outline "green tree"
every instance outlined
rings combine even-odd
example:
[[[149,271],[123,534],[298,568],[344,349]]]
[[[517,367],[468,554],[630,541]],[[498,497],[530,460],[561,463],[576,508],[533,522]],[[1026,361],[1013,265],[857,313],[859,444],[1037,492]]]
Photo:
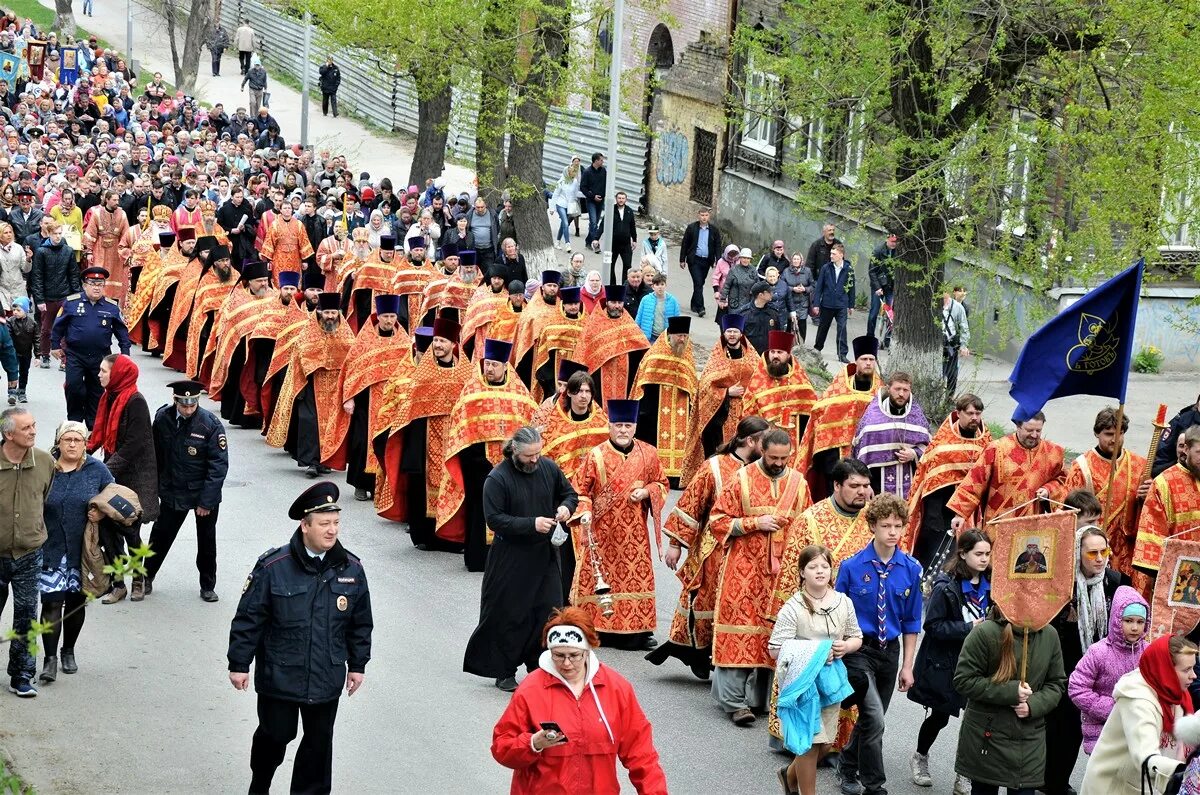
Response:
[[[775,135],[775,166],[799,183],[797,201],[814,210],[831,206],[900,234],[905,263],[896,273],[897,349],[893,362],[937,379],[941,326],[934,320],[948,258],[980,256],[1044,290],[1068,281],[1113,274],[1141,254],[1153,261],[1170,230],[1196,214],[1192,202],[1180,201],[1197,183],[1195,107],[1200,99],[1200,66],[1189,52],[1197,5],[1146,0],[1018,0],[1000,5],[959,0],[790,0],[758,28],[740,24],[735,34],[735,83],[730,112],[732,124],[757,140],[768,130]]]

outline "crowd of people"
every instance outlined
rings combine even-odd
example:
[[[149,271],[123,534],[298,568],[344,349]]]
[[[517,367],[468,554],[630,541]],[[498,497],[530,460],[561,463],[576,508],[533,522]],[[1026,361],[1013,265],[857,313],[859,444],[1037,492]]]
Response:
[[[928,754],[951,717],[961,714],[953,792],[1066,793],[1081,743],[1091,755],[1083,792],[1137,791],[1145,758],[1158,776],[1184,757],[1196,646],[1181,635],[1147,642],[1149,603],[1164,541],[1200,517],[1200,403],[1179,413],[1152,464],[1118,445],[1129,420],[1108,408],[1095,417],[1096,446],[1068,466],[1038,413],[993,439],[980,397],[957,391],[957,357],[971,353],[963,291],[947,289],[940,318],[952,414],[932,428],[904,371],[881,372],[878,352],[890,344],[896,234],[871,255],[868,334],[847,339],[856,293],[854,271],[831,224],[804,254],[778,240],[756,261],[752,249],[725,242],[706,208],[685,231],[675,257],[654,227],[642,242],[623,193],[606,205],[603,156],[573,161],[546,197],[559,216],[558,242],[572,254],[567,268],[528,273],[510,203],[447,190],[440,177],[406,188],[352,169],[344,156],[286,145],[268,107],[206,108],[185,95],[167,96],[159,74],[142,87],[116,54],[87,45],[89,67],[71,83],[55,68],[0,90],[0,309],[0,360],[10,380],[0,460],[0,495],[14,514],[0,525],[0,584],[13,591],[15,631],[25,634],[39,612],[48,625],[40,676],[27,644],[10,643],[9,689],[20,697],[75,671],[88,595],[144,601],[189,513],[196,517],[200,598],[216,602],[216,537],[232,427],[254,430],[316,480],[342,470],[354,497],[405,529],[422,552],[461,555],[468,571],[482,572],[480,622],[466,646],[463,669],[515,694],[495,730],[493,756],[514,771],[513,791],[616,792],[618,760],[641,793],[667,792],[648,724],[627,681],[594,655],[598,645],[642,652],[656,666],[674,658],[710,684],[715,707],[741,728],[765,718],[771,745],[794,756],[777,774],[784,793],[815,794],[818,765],[833,764],[845,795],[886,792],[885,714],[896,691],[927,708],[907,771],[914,784],[932,787]],[[265,790],[303,716],[306,746],[292,778],[329,791],[337,697],[358,689],[370,654],[371,611],[362,564],[337,541],[338,488],[323,480],[299,498],[288,515],[301,524],[289,544],[263,555],[247,581],[230,636],[230,682],[246,690],[253,662],[260,699],[252,791]],[[991,518],[1036,512],[1057,501],[1078,510],[1076,593],[1060,616],[1021,646],[991,595]],[[295,638],[260,644],[287,611],[335,638],[303,688],[260,663]],[[50,368],[52,356],[63,370],[68,407],[49,454],[39,450],[27,393],[29,367]],[[813,321],[818,352],[834,326],[839,367],[819,395],[795,352]],[[655,557],[677,573],[682,589],[665,639],[658,638]],[[137,375],[154,361],[179,373],[168,405],[151,414]],[[104,581],[104,564],[140,546],[143,523],[152,555],[130,583]],[[721,336],[698,369],[690,325],[706,314],[710,288]],[[586,210],[585,248],[611,250],[608,282],[571,245]],[[288,589],[315,576],[324,598],[301,617]],[[666,288],[671,261],[691,276],[689,315]],[[261,64],[236,36],[252,99]]]

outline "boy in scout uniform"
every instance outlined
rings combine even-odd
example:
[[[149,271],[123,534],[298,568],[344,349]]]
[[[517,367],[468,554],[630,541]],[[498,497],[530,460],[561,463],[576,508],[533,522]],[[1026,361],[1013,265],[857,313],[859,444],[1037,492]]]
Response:
[[[203,386],[196,381],[184,380],[167,384],[173,391],[173,404],[158,408],[152,428],[159,479],[160,514],[150,533],[149,546],[155,553],[146,560],[147,576],[144,595],[151,595],[154,582],[188,513],[195,511],[197,531],[197,553],[201,598],[207,602],[216,602],[216,526],[223,484],[228,468],[227,431],[215,414],[199,406]]]
[[[362,683],[370,652],[373,623],[368,585],[361,562],[339,543],[338,486],[324,480],[305,491],[291,506],[288,517],[301,522],[287,545],[262,554],[246,581],[231,628],[228,655],[230,681],[236,690],[248,689],[250,664],[254,661],[259,723],[254,735],[250,757],[252,776],[249,793],[268,793],[274,773],[285,757],[287,745],[297,736],[297,718],[303,719],[304,734],[295,758],[289,792],[330,793],[333,731],[341,690],[352,696]]]

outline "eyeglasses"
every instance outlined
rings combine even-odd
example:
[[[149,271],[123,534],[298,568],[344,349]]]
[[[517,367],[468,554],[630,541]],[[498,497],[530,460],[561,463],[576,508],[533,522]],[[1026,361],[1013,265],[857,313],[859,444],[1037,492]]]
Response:
[[[551,655],[553,660],[557,662],[565,662],[569,661],[573,664],[579,664],[585,657],[585,652],[576,652],[568,653],[552,652]]]
[[[95,286],[105,286],[105,279],[94,279],[90,278],[84,280],[84,284]]]
[[[1107,547],[1101,550],[1089,550],[1084,553],[1087,558],[1093,561],[1106,560],[1111,556],[1112,550]]]

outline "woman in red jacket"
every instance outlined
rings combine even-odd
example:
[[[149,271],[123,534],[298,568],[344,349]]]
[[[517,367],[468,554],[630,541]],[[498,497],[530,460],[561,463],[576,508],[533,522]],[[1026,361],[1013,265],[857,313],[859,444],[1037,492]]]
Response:
[[[493,731],[492,755],[499,763],[514,770],[511,795],[556,794],[616,795],[621,791],[616,772],[617,758],[624,765],[639,795],[666,795],[667,785],[654,747],[651,726],[639,705],[630,683],[608,666],[601,665],[593,650],[600,641],[585,610],[569,607],[555,612],[543,630],[544,650],[537,669],[523,680]]]

